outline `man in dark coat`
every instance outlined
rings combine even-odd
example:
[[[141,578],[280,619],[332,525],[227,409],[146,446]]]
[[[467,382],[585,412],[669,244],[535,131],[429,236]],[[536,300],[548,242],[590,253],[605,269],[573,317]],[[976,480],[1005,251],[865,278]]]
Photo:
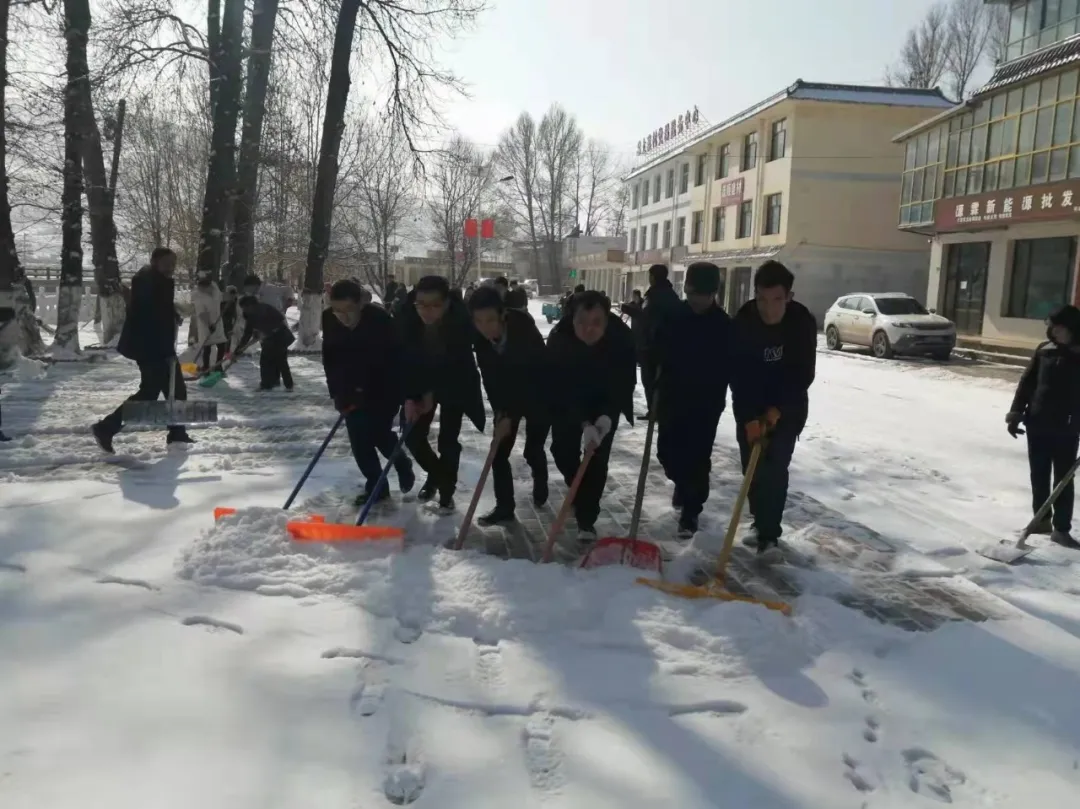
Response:
[[[1006,419],[1009,433],[1016,437],[1024,432],[1020,424],[1026,425],[1033,511],[1037,511],[1050,498],[1052,477],[1054,488],[1060,483],[1076,460],[1080,443],[1080,309],[1066,304],[1048,318],[1047,341],[1039,345],[1019,381],[1012,405]],[[1071,480],[1062,490],[1052,507],[1052,517],[1036,527],[1036,533],[1049,534],[1054,542],[1068,548],[1080,549],[1080,544],[1071,537],[1071,523],[1074,507],[1074,485]]]
[[[176,351],[177,331],[181,320],[174,305],[174,275],[176,254],[168,248],[158,247],[151,253],[150,262],[132,277],[130,302],[117,346],[118,354],[136,362],[140,373],[140,386],[128,401],[155,401],[161,396],[168,398],[171,378],[174,385],[175,401],[185,401],[188,395]],[[113,439],[123,426],[123,405],[91,427],[93,435],[102,450],[110,454],[114,453]],[[168,426],[167,445],[194,443],[183,426]]]
[[[552,453],[557,467],[569,486],[576,473],[584,451],[589,445],[596,448],[573,504],[580,541],[589,542],[596,539],[595,522],[600,512],[600,501],[606,482],[612,444],[620,413],[633,424],[633,395],[636,384],[636,362],[631,331],[618,317],[612,315],[605,296],[596,290],[575,294],[572,314],[561,319],[548,337],[548,362],[552,370],[551,378],[559,381],[552,389]]]
[[[476,346],[476,357],[494,416],[496,432],[502,437],[492,465],[492,473],[496,504],[491,512],[479,518],[479,525],[490,525],[512,522],[515,517],[515,499],[510,457],[522,418],[526,423],[523,455],[533,475],[533,502],[539,508],[548,500],[548,464],[545,447],[550,425],[543,394],[551,380],[545,370],[546,352],[545,343],[532,317],[527,313],[508,307],[496,287],[481,287],[470,297],[469,308],[475,326],[481,337]]]
[[[461,449],[459,436],[463,418],[467,416],[482,433],[486,421],[479,375],[473,355],[473,347],[478,337],[464,304],[452,294],[447,279],[440,276],[425,276],[417,282],[399,316],[399,321],[404,345],[403,365],[406,420],[412,424],[407,445],[417,463],[428,475],[418,495],[419,500],[426,502],[438,495],[440,509],[448,511],[454,508],[453,495],[456,487]],[[429,433],[437,406],[440,411],[437,455],[429,444]]]
[[[730,317],[714,303],[720,277],[720,270],[712,263],[696,262],[688,267],[686,273],[686,299],[667,320],[657,335],[656,356],[660,372],[653,402],[658,418],[657,455],[669,479],[675,484],[672,506],[680,509],[679,536],[690,537],[698,530],[698,520],[709,494],[712,452],[719,420],[725,408],[732,363],[732,329]]]
[[[681,302],[668,278],[668,267],[663,264],[654,264],[648,270],[650,285],[645,294],[645,300],[643,305],[645,354],[641,369],[641,376],[647,403],[651,404],[655,382],[658,360],[656,354],[656,340],[667,319],[677,311]]]
[[[356,281],[338,280],[329,290],[330,307],[322,313],[322,358],[329,392],[336,409],[344,415],[353,456],[365,480],[364,492],[355,499],[358,506],[364,505],[371,496],[382,471],[377,451],[389,460],[398,441],[392,426],[402,400],[400,335],[391,317],[382,307],[370,304],[366,292]],[[411,461],[403,451],[394,461],[401,492],[407,493],[414,487],[415,479]],[[379,493],[379,501],[390,496],[388,486]]]
[[[817,323],[809,310],[792,299],[793,275],[782,263],[768,260],[759,267],[754,276],[755,297],[740,308],[733,320],[736,354],[731,385],[738,444],[744,473],[747,468],[753,445],[765,439],[764,448],[749,495],[749,508],[754,517],[754,531],[744,542],[758,547],[759,556],[770,562],[779,557],[778,544],[788,488],[789,468],[796,443],[806,423],[808,412],[808,390],[814,380],[816,367]]]
[[[294,384],[288,361],[288,348],[295,340],[295,336],[289,328],[282,312],[272,304],[260,302],[255,296],[247,295],[239,299],[239,307],[244,319],[245,328],[234,353],[241,354],[257,336],[260,341],[260,382],[259,391],[270,391],[282,383],[286,391],[293,391]]]

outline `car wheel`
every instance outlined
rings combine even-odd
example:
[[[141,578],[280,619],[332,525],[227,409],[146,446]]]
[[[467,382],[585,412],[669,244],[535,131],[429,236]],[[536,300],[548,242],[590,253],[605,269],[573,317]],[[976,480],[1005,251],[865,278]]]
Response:
[[[891,344],[887,335],[884,331],[878,331],[873,334],[871,346],[873,355],[877,358],[882,359],[888,359],[892,357],[894,353]]]
[[[829,350],[839,351],[843,346],[838,331],[835,326],[829,326],[826,330],[826,345]]]
[[[944,350],[940,351],[932,352],[931,357],[935,360],[944,362],[950,360],[951,356],[951,350]]]

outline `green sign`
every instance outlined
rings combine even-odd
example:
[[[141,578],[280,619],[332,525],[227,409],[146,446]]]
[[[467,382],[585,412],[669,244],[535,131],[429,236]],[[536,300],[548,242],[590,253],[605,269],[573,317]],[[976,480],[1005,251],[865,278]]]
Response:
[[[575,269],[570,269],[568,272],[568,277],[571,279],[575,279],[577,276],[577,270]]]

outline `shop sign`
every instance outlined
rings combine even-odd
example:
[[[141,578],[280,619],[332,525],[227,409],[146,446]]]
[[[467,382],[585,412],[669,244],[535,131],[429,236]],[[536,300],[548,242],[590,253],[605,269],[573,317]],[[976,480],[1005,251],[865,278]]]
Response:
[[[1046,221],[1071,218],[1080,213],[1080,181],[1073,180],[1056,183],[1040,185],[954,198],[941,199],[936,202],[935,215],[935,229],[939,231],[969,230],[1018,223]]]
[[[637,155],[641,156],[649,153],[666,144],[674,138],[691,132],[699,125],[700,117],[697,105],[691,111],[679,115],[637,142]]]
[[[739,177],[734,179],[722,182],[720,192],[720,206],[726,206],[737,205],[742,203],[744,199],[745,178]]]

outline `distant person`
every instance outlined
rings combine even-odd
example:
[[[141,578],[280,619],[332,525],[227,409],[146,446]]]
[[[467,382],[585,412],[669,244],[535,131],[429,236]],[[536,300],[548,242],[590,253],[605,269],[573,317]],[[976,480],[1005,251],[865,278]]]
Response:
[[[193,321],[196,344],[203,346],[201,356],[196,358],[202,372],[206,372],[213,368],[220,368],[228,348],[228,335],[222,319],[222,294],[209,273],[201,273],[192,292]]]
[[[524,289],[519,287],[510,289],[504,297],[504,306],[508,309],[524,312],[528,312],[528,299]]]
[[[246,326],[234,354],[241,354],[256,337],[260,342],[260,380],[259,391],[269,391],[283,384],[286,391],[293,391],[294,383],[288,361],[288,348],[295,340],[295,336],[289,328],[283,314],[271,304],[261,302],[253,295],[242,296],[238,304]]]
[[[668,277],[669,273],[667,265],[654,263],[648,270],[650,285],[644,295],[643,311],[645,319],[644,329],[645,355],[641,370],[642,384],[644,388],[647,404],[651,406],[657,368],[657,360],[655,356],[657,335],[667,321],[679,308],[681,302]]]
[[[509,290],[509,282],[505,276],[500,276],[495,278],[492,284],[504,300]]]

